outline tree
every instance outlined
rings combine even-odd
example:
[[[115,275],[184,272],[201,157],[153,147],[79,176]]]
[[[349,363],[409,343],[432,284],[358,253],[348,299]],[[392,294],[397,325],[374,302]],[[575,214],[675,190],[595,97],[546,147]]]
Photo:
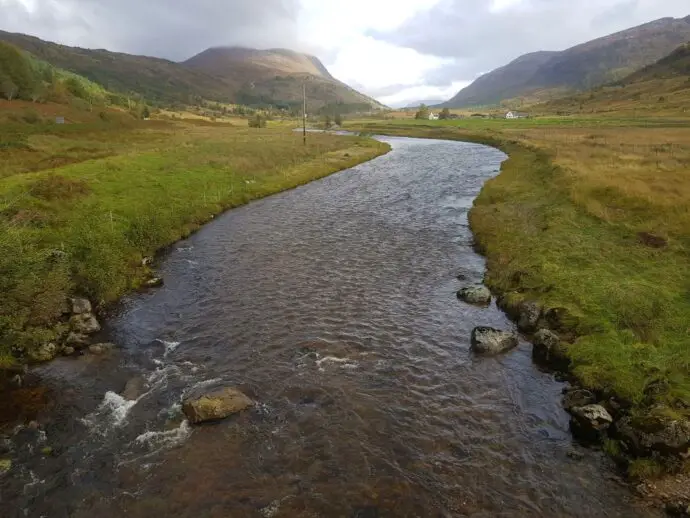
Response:
[[[425,104],[421,104],[415,116],[415,119],[420,120],[429,118],[429,113],[430,113],[428,108]]]
[[[450,112],[448,108],[443,108],[443,109],[440,114],[439,117],[440,120],[445,120],[450,119]]]
[[[334,123],[338,126],[342,126],[344,121],[344,120],[341,114],[340,113],[336,113],[334,119]]]
[[[0,92],[7,100],[12,101],[17,94],[18,88],[16,84],[12,80],[12,79],[6,76],[2,76],[0,79]]]
[[[325,117],[324,124],[326,129],[329,129],[332,125],[332,120],[330,115],[326,115]]]
[[[142,111],[141,115],[142,119],[149,119],[150,117],[150,111],[148,106],[144,105]]]

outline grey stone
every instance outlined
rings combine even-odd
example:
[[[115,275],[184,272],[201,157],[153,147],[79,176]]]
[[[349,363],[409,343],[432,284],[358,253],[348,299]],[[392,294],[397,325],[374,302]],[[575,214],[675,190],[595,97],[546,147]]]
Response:
[[[74,348],[70,346],[67,346],[63,348],[62,353],[65,356],[71,356],[75,354],[76,352],[75,348]]]
[[[470,304],[482,305],[486,305],[490,304],[492,297],[490,290],[484,286],[480,285],[475,286],[469,286],[460,290],[457,295],[459,299]]]
[[[152,277],[145,282],[145,286],[149,288],[153,288],[160,287],[164,285],[164,281],[162,278],[158,277]]]
[[[53,360],[57,356],[58,350],[57,345],[53,343],[47,343],[29,351],[28,358],[33,362],[40,363],[47,362]]]
[[[73,314],[78,315],[92,312],[92,306],[89,300],[84,298],[71,298],[71,310]]]
[[[65,347],[72,347],[76,349],[81,349],[89,345],[89,339],[86,335],[74,332],[70,332],[65,341]]]
[[[566,410],[570,411],[578,407],[585,407],[596,402],[596,396],[591,392],[584,389],[575,389],[567,391],[563,398],[563,405]]]
[[[649,419],[648,422],[636,423],[629,417],[625,417],[616,424],[617,433],[623,442],[638,455],[648,455],[654,452],[675,455],[687,454],[690,444],[690,423],[686,420],[658,419]]]
[[[531,301],[520,303],[519,310],[518,328],[522,331],[527,332],[532,332],[536,330],[542,311],[541,307],[535,302]]]
[[[533,344],[532,357],[535,362],[546,365],[550,365],[558,354],[560,339],[558,335],[551,331],[545,329],[541,329],[533,336]]]
[[[194,424],[220,420],[242,411],[250,407],[254,404],[252,400],[235,388],[224,388],[193,398],[188,398],[183,403],[183,410],[189,421]]]
[[[574,435],[581,439],[592,441],[598,441],[602,439],[604,434],[610,427],[613,422],[613,418],[603,406],[595,404],[591,404],[583,407],[576,407],[572,408],[571,429]]]
[[[76,333],[86,335],[94,334],[101,330],[101,327],[94,315],[90,313],[84,313],[73,316],[70,320],[70,328]]]
[[[502,331],[487,327],[476,327],[472,333],[471,340],[472,350],[477,353],[484,354],[499,354],[505,352],[518,346],[518,337],[512,332]]]

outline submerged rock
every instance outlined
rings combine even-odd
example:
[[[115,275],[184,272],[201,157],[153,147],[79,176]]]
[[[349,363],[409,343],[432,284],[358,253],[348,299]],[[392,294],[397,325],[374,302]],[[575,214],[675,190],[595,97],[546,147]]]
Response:
[[[489,305],[491,301],[492,297],[490,290],[484,286],[479,285],[475,286],[469,286],[462,289],[457,294],[458,298],[470,304],[483,305]]]
[[[192,424],[197,424],[210,421],[220,420],[242,411],[250,407],[255,403],[244,394],[235,388],[224,388],[203,395],[199,397],[191,398],[183,401],[183,411]]]
[[[58,350],[57,345],[53,343],[47,343],[29,351],[28,356],[30,361],[38,363],[47,362],[53,360],[57,356]]]
[[[575,436],[582,439],[594,441],[598,441],[602,439],[605,431],[610,427],[613,422],[613,418],[603,406],[595,404],[591,404],[586,406],[572,408],[571,428]]]
[[[89,300],[84,298],[71,298],[71,311],[74,315],[78,315],[92,312],[92,306]]]
[[[107,353],[111,351],[115,346],[114,344],[110,343],[102,343],[98,344],[95,344],[88,347],[90,353],[96,355],[102,355]]]
[[[70,320],[70,326],[73,332],[84,335],[88,335],[96,333],[101,330],[101,327],[94,315],[91,313],[84,313],[73,316]]]
[[[143,377],[139,376],[129,380],[126,384],[121,394],[124,399],[130,401],[136,401],[144,393],[146,386],[146,381]]]
[[[477,353],[484,354],[499,354],[505,352],[518,346],[518,337],[512,332],[502,331],[487,327],[476,327],[472,333],[471,340],[472,350]]]
[[[519,306],[519,314],[518,327],[521,331],[528,332],[536,331],[542,311],[541,307],[536,302],[530,301],[526,302],[522,302]]]

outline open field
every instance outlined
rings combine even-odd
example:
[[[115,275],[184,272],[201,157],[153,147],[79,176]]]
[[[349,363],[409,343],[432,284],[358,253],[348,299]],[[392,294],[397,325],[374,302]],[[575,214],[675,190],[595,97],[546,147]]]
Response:
[[[665,419],[690,416],[690,207],[690,126],[677,120],[565,119],[536,119],[524,121],[453,121],[421,124],[377,123],[360,127],[366,132],[476,141],[500,147],[511,155],[500,175],[486,184],[471,213],[472,228],[488,259],[487,284],[517,300],[537,300],[547,308],[566,308],[573,340],[567,351],[576,376],[587,387],[615,394],[634,406],[633,414],[644,420],[654,416]]]
[[[86,112],[76,112],[69,117],[82,117],[73,124],[58,126],[32,116],[24,120],[25,107],[13,103],[14,112],[0,114],[0,228],[0,293],[0,350],[6,364],[10,360],[9,351],[31,351],[36,345],[58,339],[63,329],[55,325],[60,319],[67,294],[79,293],[104,306],[140,284],[145,273],[142,258],[181,238],[223,210],[296,186],[364,161],[388,150],[386,145],[367,139],[318,134],[311,135],[307,146],[287,127],[261,129],[204,122],[137,121],[110,114],[105,118]]]

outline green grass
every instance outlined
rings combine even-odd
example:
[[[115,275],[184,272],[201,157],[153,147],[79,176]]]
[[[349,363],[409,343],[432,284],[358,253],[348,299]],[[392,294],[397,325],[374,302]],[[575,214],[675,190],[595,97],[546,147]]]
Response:
[[[570,316],[568,353],[576,376],[586,387],[619,395],[641,412],[660,404],[668,416],[687,417],[690,413],[690,165],[690,134],[687,129],[656,121],[648,128],[607,121],[611,128],[584,125],[573,128],[538,119],[529,122],[471,121],[440,124],[372,124],[359,128],[374,133],[473,141],[498,146],[510,155],[499,176],[487,182],[470,213],[471,226],[488,262],[486,283],[497,292],[510,293],[516,298],[537,300],[547,308],[565,308]],[[669,239],[669,245],[661,250],[640,244],[636,233],[646,230]],[[548,126],[547,132],[538,128],[541,123]]]
[[[141,133],[141,128],[128,129],[114,126],[110,132],[101,126],[99,134],[87,124],[79,130],[75,124],[68,134],[32,134],[32,138],[50,139],[53,148],[92,146],[97,141],[110,140],[113,156],[97,159],[82,158],[81,162],[54,169],[26,173],[19,164],[15,172],[0,179],[0,293],[0,356],[7,358],[9,349],[28,350],[47,341],[58,340],[65,329],[58,325],[66,296],[76,293],[85,295],[102,306],[112,302],[142,281],[141,258],[185,236],[219,212],[285,189],[291,188],[381,154],[389,148],[370,139],[311,134],[307,148],[302,145],[301,137],[286,129],[261,129],[235,128],[225,125],[169,125]],[[7,151],[9,157],[22,151]]]

